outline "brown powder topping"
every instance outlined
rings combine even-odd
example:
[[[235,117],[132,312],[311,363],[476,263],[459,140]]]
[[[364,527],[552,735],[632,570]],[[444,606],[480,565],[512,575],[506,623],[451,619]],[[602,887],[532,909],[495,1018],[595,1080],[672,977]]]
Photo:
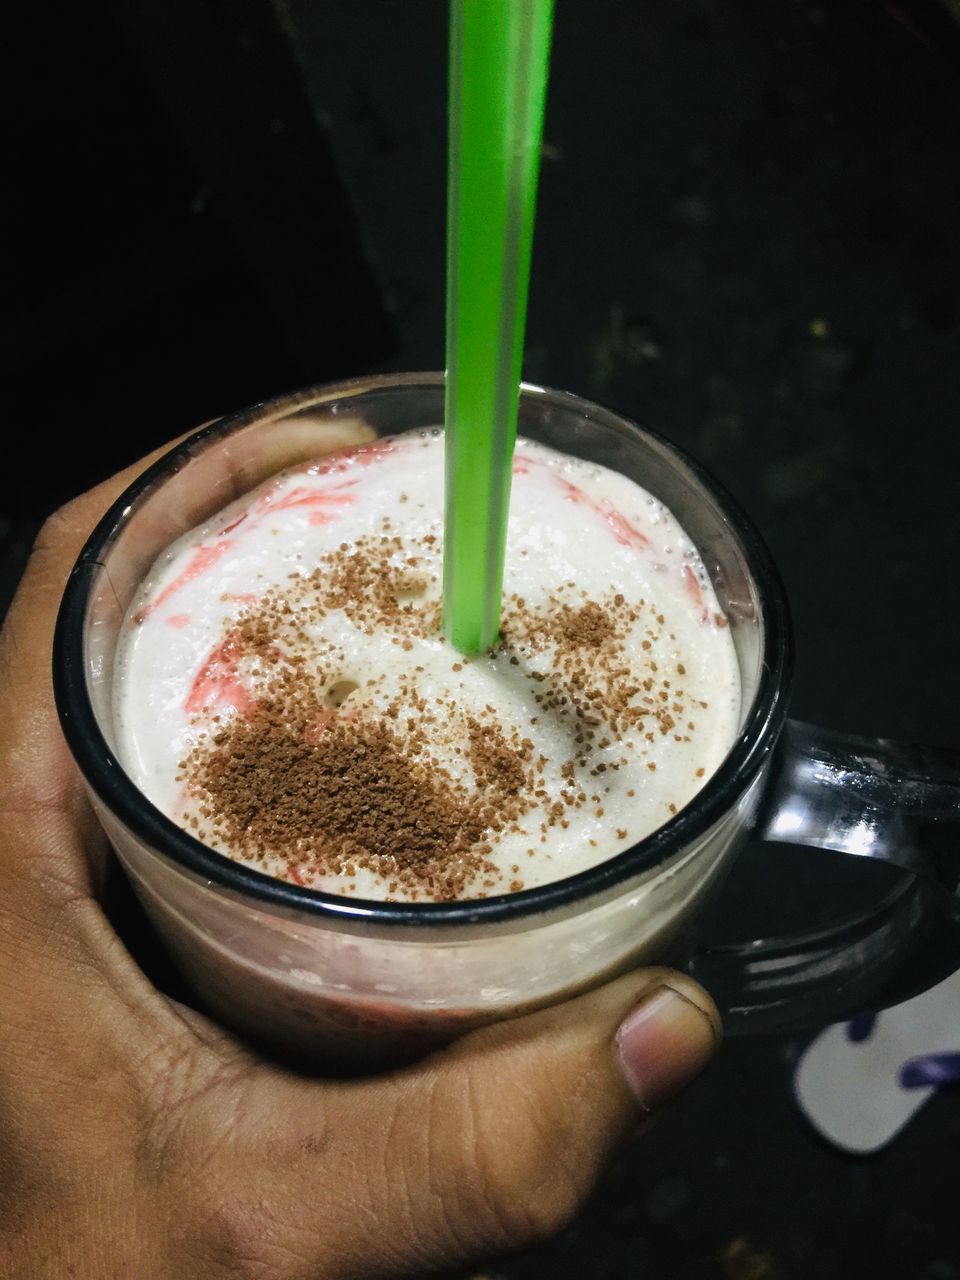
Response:
[[[609,615],[594,601],[589,601],[581,607],[575,610],[565,605],[559,610],[556,619],[556,631],[558,640],[570,647],[586,647],[596,649],[616,635],[615,626]],[[623,602],[623,596],[617,596],[621,606]]]
[[[438,604],[426,604],[425,597],[430,585],[429,579],[417,567],[417,558],[402,555],[406,544],[398,535],[388,536],[389,524],[384,520],[384,534],[364,537],[323,555],[312,573],[301,581],[300,611],[303,621],[315,620],[333,610],[342,610],[351,621],[362,628],[387,627],[395,631],[421,636],[435,630],[439,622]]]
[[[661,615],[644,601],[629,602],[621,592],[610,593],[601,602],[584,599],[576,608],[558,593],[549,598],[547,606],[533,611],[515,596],[507,602],[501,626],[502,646],[528,655],[530,680],[545,684],[536,699],[542,709],[579,722],[581,737],[573,739],[591,747],[603,725],[619,736],[650,721],[665,736],[676,724],[668,708],[670,683],[661,679],[656,662],[646,654],[660,637]],[[538,671],[530,660],[542,652],[549,660],[546,671]],[[642,623],[645,627],[640,644],[644,662],[639,662],[634,631]]]
[[[235,717],[214,739],[212,749],[196,748],[186,763],[201,818],[228,844],[252,859],[281,856],[309,874],[353,874],[361,866],[413,893],[442,900],[459,897],[470,880],[491,869],[478,845],[493,816],[480,798],[464,795],[443,770],[412,761],[401,740],[383,724],[336,720],[318,733],[309,731],[323,720],[323,708],[265,704],[248,718]]]
[[[595,601],[568,581],[536,603],[514,594],[504,601],[500,642],[489,658],[491,672],[523,693],[537,711],[521,721],[562,733],[563,755],[552,763],[490,704],[482,708],[456,691],[472,678],[472,665],[450,652],[453,682],[438,687],[417,654],[390,675],[356,670],[323,624],[337,610],[365,635],[386,635],[399,656],[439,640],[439,548],[435,534],[399,537],[385,518],[379,531],[323,553],[312,572],[294,572],[230,619],[193,692],[195,745],[180,764],[190,801],[186,820],[203,839],[298,883],[310,884],[329,874],[350,880],[363,870],[379,878],[388,896],[445,900],[521,888],[516,866],[500,867],[494,849],[507,835],[543,845],[551,827],[567,828],[579,809],[600,818],[618,770],[632,763],[654,785],[651,745],[682,723],[693,733],[685,695],[660,673],[652,652],[665,643],[663,617],[652,603],[613,590]],[[216,700],[222,687],[226,701],[235,712],[220,716]],[[687,674],[676,658],[665,664],[673,676]]]
[[[514,731],[513,742],[508,742],[498,724],[485,724],[471,717],[468,721],[469,744],[468,753],[477,781],[481,786],[490,788],[504,797],[518,797],[529,781],[526,765],[532,753],[533,744],[527,739],[518,742],[519,735]]]

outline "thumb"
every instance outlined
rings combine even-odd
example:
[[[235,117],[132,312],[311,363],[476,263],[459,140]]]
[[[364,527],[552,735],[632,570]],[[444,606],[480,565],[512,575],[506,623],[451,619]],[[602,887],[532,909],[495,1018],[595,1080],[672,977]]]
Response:
[[[582,1206],[609,1157],[633,1135],[641,1121],[700,1072],[720,1044],[720,1020],[711,999],[687,977],[663,968],[637,972],[560,1006],[475,1032],[411,1070],[357,1085],[352,1113],[364,1117],[352,1135],[372,1157],[363,1161],[367,1170],[382,1168],[385,1181],[378,1197],[381,1229],[389,1225],[394,1265],[385,1269],[409,1275],[416,1266],[441,1265],[523,1246],[556,1233]],[[386,1134],[388,1149],[373,1154]]]
[[[623,978],[585,996],[518,1021],[502,1023],[461,1040],[439,1061],[434,1096],[442,1099],[437,1114],[447,1118],[437,1151],[446,1153],[451,1173],[450,1217],[459,1205],[460,1223],[448,1222],[461,1236],[480,1225],[504,1247],[516,1247],[556,1233],[582,1206],[610,1156],[634,1134],[639,1123],[692,1080],[711,1058],[721,1038],[720,1018],[710,998],[687,977],[668,970],[645,970]]]

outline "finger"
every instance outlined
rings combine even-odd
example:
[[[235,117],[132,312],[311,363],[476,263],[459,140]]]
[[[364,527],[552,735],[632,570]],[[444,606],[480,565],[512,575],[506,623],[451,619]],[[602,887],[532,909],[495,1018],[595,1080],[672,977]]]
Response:
[[[64,585],[88,535],[107,510],[146,469],[194,433],[190,432],[156,450],[62,508],[43,526],[0,637],[0,776],[4,780],[0,800],[0,949],[14,955],[27,949],[53,966],[69,960],[75,975],[83,970],[74,952],[80,947],[84,963],[96,973],[105,957],[110,974],[116,938],[92,899],[99,897],[105,865],[106,843],[87,803],[59,728],[52,690],[51,655],[56,618]],[[260,466],[279,468],[285,461],[320,454],[371,438],[371,429],[357,420],[340,420],[317,431],[317,423],[300,413],[290,432],[267,433],[264,446],[256,451]],[[241,459],[230,457],[229,444],[214,448],[227,502],[256,481]],[[47,986],[55,994],[58,988],[54,971]],[[139,995],[150,990],[140,979]]]
[[[299,1206],[294,1232],[306,1251],[309,1221],[303,1207],[317,1205],[314,1266],[335,1247],[338,1276],[407,1275],[532,1243],[559,1230],[582,1205],[610,1157],[662,1103],[693,1079],[713,1054],[720,1040],[720,1021],[710,998],[688,978],[664,969],[636,973],[566,1004],[474,1033],[416,1068],[391,1077],[338,1087],[334,1096],[306,1083],[288,1083],[271,1095],[272,1139],[282,1139],[288,1153],[282,1191],[270,1200]],[[378,1249],[369,1253],[375,1222]]]
[[[0,955],[33,956],[32,984],[14,981],[26,1007],[38,983],[36,966],[43,964],[50,1008],[57,1003],[57,993],[69,985],[56,977],[68,964],[73,978],[90,977],[94,988],[103,975],[114,978],[134,1008],[152,993],[134,967],[119,963],[116,937],[97,905],[105,866],[105,842],[84,795],[59,728],[52,690],[51,655],[56,618],[64,585],[88,535],[106,511],[145,470],[194,433],[186,433],[66,505],[45,523],[0,636],[0,775]],[[369,440],[372,429],[355,419],[318,423],[301,412],[288,432],[267,432],[256,452],[258,464],[268,471],[286,463]],[[209,450],[222,476],[226,502],[257,480],[241,458],[230,456],[229,442]]]
[[[54,630],[60,599],[71,569],[93,527],[109,507],[140,474],[183,439],[183,435],[74,500],[51,516],[40,531],[0,636],[0,714],[7,729],[0,760],[5,779],[4,812],[23,814],[50,807],[64,808],[76,803],[76,777],[59,730],[54,706],[50,665]]]
[[[17,766],[7,775],[11,785],[18,784],[23,796],[6,793],[12,807],[65,804],[74,796],[76,780],[56,725],[50,671],[50,654],[60,598],[73,565],[92,529],[122,492],[150,466],[191,435],[193,431],[160,448],[60,509],[42,527],[7,620],[0,645],[0,712],[14,728],[0,762]],[[280,432],[266,431],[256,451],[231,450],[229,441],[205,454],[198,454],[191,471],[191,499],[201,511],[205,502],[218,509],[284,466],[368,441],[376,434],[363,421],[353,418],[319,419],[302,412]],[[155,503],[152,517],[156,522],[157,552],[182,532],[184,489],[175,504]]]
[[[582,1206],[611,1155],[625,1144],[643,1121],[701,1071],[720,1042],[720,1021],[712,1000],[687,978],[661,969],[631,975],[596,992],[526,1019],[527,1026],[505,1023],[459,1043],[438,1065],[438,1080],[419,1082],[420,1132],[432,1130],[429,1147],[421,1146],[431,1184],[439,1173],[444,1189],[429,1220],[441,1243],[481,1250],[493,1240],[496,1248],[514,1248],[556,1233]]]

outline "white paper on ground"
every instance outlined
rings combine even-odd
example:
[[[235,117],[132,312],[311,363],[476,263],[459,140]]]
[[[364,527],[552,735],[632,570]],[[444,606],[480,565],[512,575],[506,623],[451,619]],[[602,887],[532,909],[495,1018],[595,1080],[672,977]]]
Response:
[[[891,1140],[934,1093],[935,1087],[903,1088],[898,1078],[906,1061],[924,1055],[960,1051],[960,971],[936,986],[902,1004],[879,1014],[868,1038],[858,1043],[850,1040],[845,1023],[831,1026],[811,1043],[800,1058],[794,1077],[795,1094],[802,1112],[821,1135],[840,1148],[859,1155],[875,1152]]]

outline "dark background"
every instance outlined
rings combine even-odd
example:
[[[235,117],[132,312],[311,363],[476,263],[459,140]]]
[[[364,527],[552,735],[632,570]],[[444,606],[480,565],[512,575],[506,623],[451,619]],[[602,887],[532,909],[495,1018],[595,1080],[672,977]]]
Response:
[[[957,476],[960,471],[960,39],[937,3],[810,3],[799,0],[558,0],[525,364],[527,377],[599,400],[663,432],[708,464],[764,531],[791,594],[799,648],[794,714],[851,731],[957,746]],[[155,445],[209,417],[295,386],[372,370],[442,367],[446,3],[442,0],[129,0],[36,6],[17,0],[7,18],[6,190],[3,207],[0,377],[8,466],[0,483],[0,598],[5,606],[40,518],[61,501]],[[494,1266],[487,1276],[635,1277],[651,1280],[956,1280],[960,1275],[958,1094],[940,1093],[884,1153],[849,1158],[816,1138],[792,1103],[791,1069],[804,1037],[730,1042],[717,1065],[607,1178],[584,1214],[558,1241]],[[824,919],[837,910],[834,857],[749,849],[714,916],[740,934],[785,917],[785,903]]]

